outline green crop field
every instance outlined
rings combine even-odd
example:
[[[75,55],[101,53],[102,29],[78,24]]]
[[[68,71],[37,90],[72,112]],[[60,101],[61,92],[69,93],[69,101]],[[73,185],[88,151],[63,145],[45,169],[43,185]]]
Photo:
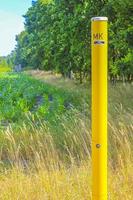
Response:
[[[79,107],[80,102],[80,98],[76,99],[76,94],[63,90],[54,87],[50,85],[45,83],[45,86],[43,83],[28,76],[23,74],[19,74],[11,73],[5,74],[5,73],[1,75],[0,76],[0,124],[4,126],[15,123],[24,122],[25,120],[25,123],[29,116],[30,117],[42,119],[44,121],[50,121],[55,118],[55,115],[61,115],[75,107]]]

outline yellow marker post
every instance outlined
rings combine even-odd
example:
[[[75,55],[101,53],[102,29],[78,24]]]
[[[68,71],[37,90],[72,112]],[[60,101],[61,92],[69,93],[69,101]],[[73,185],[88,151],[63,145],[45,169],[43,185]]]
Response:
[[[95,200],[107,200],[107,59],[108,36],[107,31],[107,21],[108,21],[107,17],[96,17],[92,18],[92,28],[91,26],[92,32],[92,199]]]

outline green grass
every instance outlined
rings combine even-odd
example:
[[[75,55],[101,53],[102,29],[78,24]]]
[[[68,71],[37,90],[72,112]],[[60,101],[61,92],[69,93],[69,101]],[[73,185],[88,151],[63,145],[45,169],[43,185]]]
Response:
[[[29,118],[36,118],[36,122],[38,118],[43,120],[44,121],[50,121],[54,119],[57,114],[59,115],[62,114],[73,107],[79,107],[80,101],[79,97],[78,99],[76,95],[76,94],[54,87],[48,84],[44,84],[40,81],[33,79],[33,78],[23,74],[18,74],[11,73],[7,74],[4,74],[0,75],[0,120],[1,124],[6,125],[14,123],[17,124],[21,122],[26,122],[28,117]]]
[[[10,72],[11,70],[11,68],[10,67],[6,67],[0,66],[0,73],[6,72]]]

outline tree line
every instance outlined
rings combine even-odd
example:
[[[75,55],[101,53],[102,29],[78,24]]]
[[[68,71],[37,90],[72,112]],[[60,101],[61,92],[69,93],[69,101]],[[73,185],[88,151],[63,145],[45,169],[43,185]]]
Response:
[[[24,16],[25,20],[25,30],[15,37],[17,42],[16,47],[9,57],[15,65],[20,64],[24,67],[31,67],[35,69],[50,70],[61,73],[65,77],[69,77],[70,79],[72,73],[82,83],[83,79],[91,78],[91,23],[90,18],[96,16],[107,16],[109,20],[109,76],[111,80],[122,79],[130,81],[133,79],[133,66],[132,62],[133,58],[133,29],[132,25],[133,19],[132,15],[133,11],[133,4],[131,0],[69,0],[69,2],[66,0],[38,0],[36,1],[32,1],[32,5]]]

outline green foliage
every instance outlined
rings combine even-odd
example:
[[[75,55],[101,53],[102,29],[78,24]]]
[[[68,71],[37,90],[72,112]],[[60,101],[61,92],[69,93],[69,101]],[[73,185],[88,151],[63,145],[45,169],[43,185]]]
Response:
[[[16,37],[17,43],[15,54],[16,54],[15,61],[16,63],[20,63],[24,66],[30,66],[34,68],[38,68],[44,70],[53,70],[62,73],[64,76],[71,77],[71,70],[82,83],[83,78],[88,76],[91,70],[90,65],[90,54],[91,49],[90,38],[91,33],[90,20],[92,16],[107,16],[109,19],[109,69],[110,75],[119,77],[123,76],[128,77],[128,76],[133,77],[131,58],[133,43],[133,29],[131,24],[133,19],[132,14],[133,5],[132,1],[112,0],[105,1],[97,0],[93,1],[83,0],[70,0],[69,3],[65,0],[57,0],[49,1],[45,0],[43,1],[39,0],[34,2],[25,15],[25,31]]]
[[[8,62],[7,58],[3,57],[0,57],[0,72],[6,72],[11,71],[11,63],[8,63]]]
[[[62,89],[58,89],[54,87],[47,84],[44,85],[43,83],[23,74],[19,74],[9,73],[11,74],[6,74],[0,75],[0,123],[2,124],[6,124],[26,121],[28,117],[33,119],[33,118],[37,120],[37,119],[45,121],[50,121],[55,120],[57,114],[60,115],[70,110],[74,106],[78,107],[80,101],[81,100],[76,98],[75,94],[70,93]]]

